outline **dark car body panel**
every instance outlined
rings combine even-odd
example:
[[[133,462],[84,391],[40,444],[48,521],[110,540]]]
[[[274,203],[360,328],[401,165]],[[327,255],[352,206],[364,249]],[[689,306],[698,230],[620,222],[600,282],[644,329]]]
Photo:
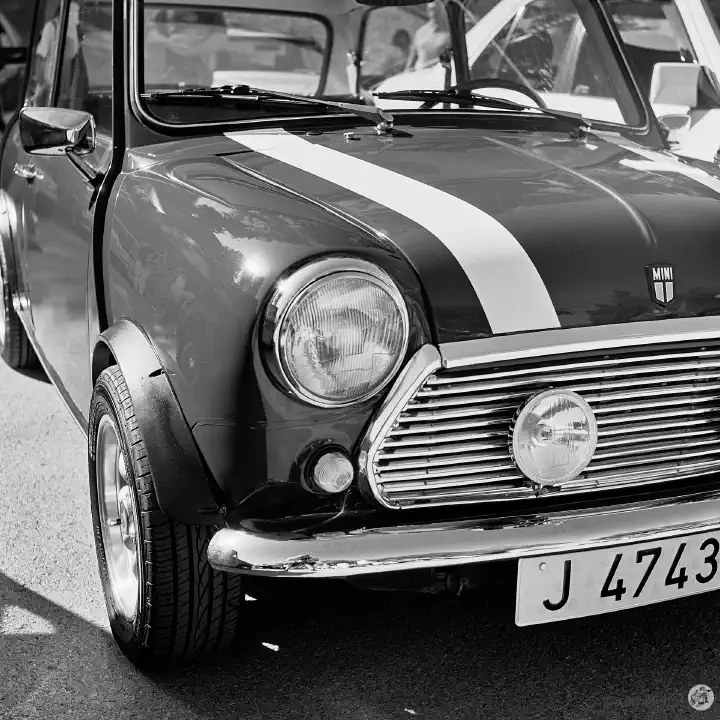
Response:
[[[105,254],[107,306],[110,326],[127,315],[150,333],[188,421],[218,484],[232,501],[240,501],[262,484],[288,481],[303,450],[327,439],[351,452],[378,399],[351,410],[319,410],[293,400],[273,383],[253,348],[257,319],[270,291],[282,274],[308,260],[335,252],[365,258],[383,267],[401,285],[410,309],[413,332],[409,353],[431,338],[419,279],[393,245],[296,194],[269,187],[259,179],[239,172],[229,161],[213,155],[237,148],[236,143],[202,140],[175,144],[176,154],[158,146],[128,157],[126,167],[136,168],[121,178],[114,198]],[[163,162],[152,162],[152,155],[163,149]]]

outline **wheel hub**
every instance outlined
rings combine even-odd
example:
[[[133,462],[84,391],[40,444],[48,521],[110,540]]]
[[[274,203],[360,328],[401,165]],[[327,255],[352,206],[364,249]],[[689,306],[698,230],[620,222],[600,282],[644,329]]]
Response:
[[[137,613],[139,589],[139,560],[137,547],[138,521],[135,499],[128,478],[126,465],[116,425],[110,415],[104,415],[98,425],[96,444],[96,470],[99,512],[102,538],[110,584],[117,611],[129,621],[133,621]]]
[[[129,489],[126,485],[118,492],[118,507],[120,518],[120,527],[123,544],[126,546],[135,544],[135,534],[136,530],[133,518],[133,511],[131,506],[132,500]]]

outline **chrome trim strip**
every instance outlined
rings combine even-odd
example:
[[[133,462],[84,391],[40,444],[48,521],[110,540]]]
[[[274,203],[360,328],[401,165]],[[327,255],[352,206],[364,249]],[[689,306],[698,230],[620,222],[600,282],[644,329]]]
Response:
[[[391,527],[314,535],[310,537],[263,535],[238,529],[222,529],[212,537],[208,550],[209,563],[217,570],[259,576],[290,577],[340,578],[364,574],[454,566],[603,548],[720,530],[720,490],[673,499],[662,499],[597,509],[538,514],[527,516]]]
[[[720,317],[700,317],[662,320],[612,325],[548,330],[441,344],[439,347],[444,368],[450,369],[474,365],[484,365],[526,358],[541,357],[566,353],[596,352],[604,349],[708,339],[717,339],[720,335]]]

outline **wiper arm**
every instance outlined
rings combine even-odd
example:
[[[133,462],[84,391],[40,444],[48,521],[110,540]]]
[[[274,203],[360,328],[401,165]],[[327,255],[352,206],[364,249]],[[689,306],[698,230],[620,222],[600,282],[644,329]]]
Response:
[[[538,112],[548,116],[570,121],[581,130],[590,131],[591,123],[580,114],[569,111],[563,111],[537,106],[526,105],[501,98],[459,91],[447,90],[399,90],[386,92],[372,93],[380,99],[393,99],[422,102],[433,100],[437,103],[467,104],[492,108],[521,111],[530,110]]]
[[[394,119],[390,113],[378,107],[330,100],[314,97],[297,95],[257,88],[245,85],[226,85],[217,87],[201,88],[195,87],[169,91],[160,91],[152,93],[146,96],[156,100],[170,97],[174,98],[186,96],[201,97],[207,97],[219,100],[228,100],[233,102],[282,103],[311,105],[335,108],[354,114],[375,124],[378,132],[387,132],[392,130]]]

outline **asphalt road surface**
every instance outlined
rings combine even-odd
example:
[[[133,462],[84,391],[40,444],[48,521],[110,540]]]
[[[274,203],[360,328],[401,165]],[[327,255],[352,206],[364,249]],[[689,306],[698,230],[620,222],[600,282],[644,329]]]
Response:
[[[553,625],[522,629],[514,626],[512,587],[490,593],[475,592],[459,598],[360,592],[284,593],[283,599],[272,607],[261,601],[247,602],[250,632],[232,656],[211,663],[162,672],[135,670],[117,651],[108,630],[97,576],[88,504],[84,440],[53,388],[40,377],[16,374],[0,365],[0,720],[35,718],[59,720],[171,719],[267,720],[299,718],[374,720],[409,718],[455,719],[534,718],[573,720],[720,718],[720,595],[710,594],[641,609]],[[688,705],[688,690],[701,682],[715,689],[718,699],[708,711],[699,713]]]

